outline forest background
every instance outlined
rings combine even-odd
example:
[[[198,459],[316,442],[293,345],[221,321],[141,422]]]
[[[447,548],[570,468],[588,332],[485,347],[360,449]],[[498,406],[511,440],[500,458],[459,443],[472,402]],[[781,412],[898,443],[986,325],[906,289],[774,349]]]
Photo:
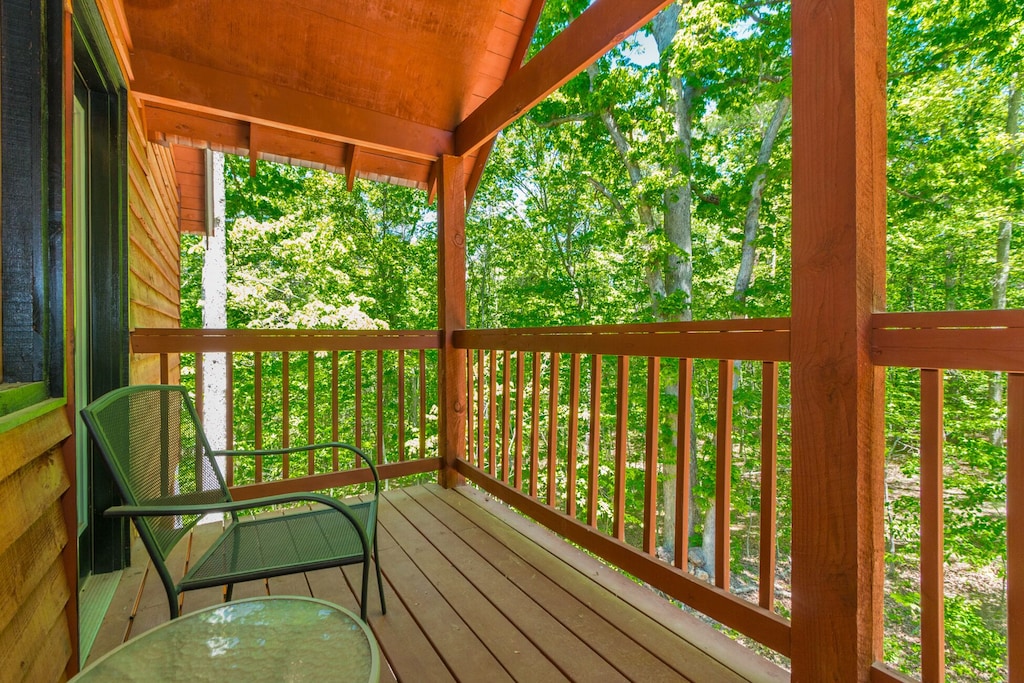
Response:
[[[790,312],[790,7],[786,1],[699,0],[672,4],[643,30],[578,76],[501,134],[471,205],[467,225],[468,327],[503,328],[788,316]],[[1020,130],[1024,68],[1024,4],[998,0],[891,0],[889,9],[887,310],[896,311],[1024,308],[1024,260],[1019,231],[1024,219],[1024,138]],[[260,162],[258,175],[250,178],[248,160],[229,157],[225,163],[229,328],[427,329],[437,327],[436,214],[423,191],[358,181],[350,193],[342,176]],[[946,634],[950,680],[1006,680],[1005,378],[998,373],[946,371]],[[919,393],[917,371],[891,369],[886,384],[886,660],[907,673],[919,674]],[[759,405],[760,376],[739,366],[736,383],[733,572],[738,593],[757,558],[757,466],[758,423],[744,418],[746,405]],[[694,514],[688,523],[696,547],[705,542],[714,487],[714,381],[715,365],[695,366]],[[788,609],[788,375],[783,367],[779,412],[779,613]],[[182,236],[182,328],[202,327],[203,238]],[[586,0],[548,0],[531,49],[535,52],[588,5]],[[661,426],[663,441],[674,440],[674,424]],[[658,508],[669,507],[667,485]]]

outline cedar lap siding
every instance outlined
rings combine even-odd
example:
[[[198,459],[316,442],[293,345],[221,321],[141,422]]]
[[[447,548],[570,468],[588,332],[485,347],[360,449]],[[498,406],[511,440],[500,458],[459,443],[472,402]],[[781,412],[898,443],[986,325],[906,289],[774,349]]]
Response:
[[[77,670],[77,611],[74,598],[77,572],[76,512],[70,475],[74,473],[74,449],[71,426],[71,389],[64,396],[51,391],[55,397],[0,418],[0,654],[0,680],[48,681],[61,679]],[[179,293],[179,201],[172,148],[147,142],[140,106],[129,94],[127,101],[128,172],[127,188],[129,324],[133,327],[178,327],[180,319]],[[69,73],[71,50],[62,50],[52,34],[71,36],[71,15],[61,11],[61,2],[32,0],[3,2],[4,28],[0,51],[18,50],[25,31],[13,18],[20,5],[51,6],[47,26],[51,45],[59,46],[51,56],[50,78],[61,76],[56,66],[65,55],[64,72]],[[111,0],[102,0],[89,13],[100,18],[114,44],[124,44],[123,22],[116,20],[124,11]],[[160,381],[160,369],[156,363],[132,359],[129,378],[133,384]],[[73,275],[68,267],[64,287],[68,329],[74,327],[70,294]],[[64,376],[70,388],[73,374],[68,361]],[[65,209],[70,216],[71,191],[68,186]],[[63,243],[70,261],[70,238]],[[66,336],[64,347],[71,348],[72,337]],[[178,369],[172,366],[172,382]],[[6,157],[0,163],[13,163]]]

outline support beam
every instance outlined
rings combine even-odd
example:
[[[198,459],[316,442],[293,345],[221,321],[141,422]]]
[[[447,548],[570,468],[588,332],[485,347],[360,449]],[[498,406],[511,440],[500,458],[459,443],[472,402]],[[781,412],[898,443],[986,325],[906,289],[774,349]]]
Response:
[[[870,361],[871,314],[885,307],[886,139],[886,0],[795,0],[793,4],[793,135],[792,338],[792,588],[792,679],[795,683],[825,681],[868,682],[873,662],[881,656],[882,635],[883,561],[884,371]]]
[[[248,121],[310,134],[325,136],[379,150],[401,153],[411,157],[432,160],[452,150],[452,134],[447,131],[259,80],[182,60],[151,51],[137,50],[133,56],[136,78],[132,89],[141,99],[195,111]]]
[[[504,128],[628,36],[653,19],[672,0],[596,0],[591,6],[518,71],[514,73],[455,130],[455,154],[463,156],[476,150]]]
[[[344,159],[344,163],[346,178],[346,187],[349,192],[353,191],[357,171],[357,167],[360,151],[357,145],[353,144],[349,144],[345,146]]]
[[[439,325],[442,335],[440,357],[439,400],[440,405],[439,448],[443,464],[440,474],[441,484],[448,488],[463,484],[463,477],[455,470],[455,460],[465,459],[466,437],[466,370],[464,353],[454,347],[454,334],[466,326],[466,263],[465,222],[466,210],[463,159],[446,155],[441,158],[438,176],[438,291]]]
[[[252,178],[256,177],[258,169],[258,162],[259,150],[257,144],[257,131],[258,125],[254,123],[250,123],[249,128],[249,174]]]

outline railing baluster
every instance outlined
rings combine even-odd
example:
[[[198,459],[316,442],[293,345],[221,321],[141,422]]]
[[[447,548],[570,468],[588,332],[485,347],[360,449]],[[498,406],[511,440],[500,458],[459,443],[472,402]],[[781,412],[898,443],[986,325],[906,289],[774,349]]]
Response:
[[[578,448],[578,417],[580,394],[580,355],[575,353],[571,355],[570,376],[570,397],[567,450],[566,514],[574,518],[577,513],[576,488],[577,484]]]
[[[256,395],[254,401],[254,435],[255,441],[254,446],[257,451],[263,449],[263,408],[262,353],[257,351],[254,355],[254,380]],[[262,456],[255,456],[255,482],[260,483],[263,479]]]
[[[483,349],[477,349],[477,409],[476,413],[477,421],[477,467],[483,470],[485,457],[484,446],[484,436],[485,390],[484,363],[484,353]]]
[[[652,556],[656,555],[657,541],[657,483],[659,422],[660,408],[660,357],[648,357],[646,433],[644,515],[643,550]]]
[[[548,430],[547,502],[549,506],[555,507],[557,503],[557,443],[558,421],[559,377],[559,370],[560,354],[553,352],[550,356]]]
[[[383,390],[384,377],[383,368],[383,350],[378,349],[376,353],[376,461],[378,465],[383,464],[385,459],[384,422],[384,413]]]
[[[339,381],[339,352],[334,350],[331,357],[332,367],[332,430],[331,437],[333,442],[339,442],[340,438],[339,431],[340,412]],[[337,447],[332,448],[332,471],[337,472],[339,469],[339,451]]]
[[[160,353],[160,383],[166,385],[170,383],[169,368],[169,354],[165,353]]]
[[[539,490],[538,482],[539,478],[539,439],[540,435],[539,428],[540,398],[540,377],[541,361],[540,352],[534,352],[532,366],[531,441],[530,486],[530,494],[531,498],[537,498]]]
[[[205,420],[204,411],[204,401],[205,397],[204,386],[204,377],[203,364],[204,354],[198,351],[195,355],[195,407],[201,420]],[[207,426],[204,423],[204,428]]]
[[[281,444],[282,448],[288,448],[290,444],[290,353],[286,351],[282,353],[282,439]],[[282,478],[286,479],[289,478],[290,459],[288,454],[282,455]]]
[[[424,349],[420,349],[419,352],[419,421],[419,458],[422,459],[426,457],[426,406],[427,402],[426,395],[426,365],[425,358],[426,354]]]
[[[776,539],[777,519],[777,424],[778,402],[778,363],[769,361],[762,363],[761,451],[760,530],[759,551],[759,604],[762,608],[774,611],[777,543]]]
[[[596,530],[598,521],[597,496],[599,486],[600,452],[600,431],[602,368],[602,355],[590,355],[591,365],[590,410],[588,461],[588,479],[587,506],[588,524]]]
[[[678,362],[678,398],[677,421],[676,466],[676,510],[674,563],[677,568],[687,570],[689,549],[691,470],[692,404],[693,358],[680,358]]]
[[[225,447],[228,451],[234,449],[234,353],[229,351],[226,355],[226,390]],[[234,485],[234,458],[226,458],[226,482],[229,487]]]
[[[1024,373],[1008,373],[1007,412],[1007,479],[1006,484],[1007,552],[1007,612],[1008,680],[1019,681],[1024,670]]]
[[[474,374],[473,351],[467,348],[466,353],[467,379],[466,383],[467,389],[467,406],[466,410],[467,430],[467,439],[466,460],[471,463],[475,461],[474,454],[474,448],[475,444],[474,435]]]
[[[715,583],[719,588],[728,590],[730,583],[731,480],[733,391],[734,367],[732,360],[719,360],[718,385],[717,454],[716,462]]]
[[[354,445],[361,450],[363,430],[362,425],[362,405],[363,383],[362,356],[362,351],[356,350],[355,355],[354,380],[354,390],[355,394],[354,399]],[[354,461],[354,465],[357,469],[362,466],[361,458],[355,456]]]
[[[398,350],[398,439],[399,461],[404,461],[406,456],[405,447],[405,350]]]
[[[522,489],[523,450],[524,406],[524,384],[525,380],[524,351],[516,351],[516,367],[517,376],[516,387],[516,413],[515,444],[515,456],[513,465],[514,487],[518,490]]]
[[[506,349],[503,353],[503,383],[502,406],[502,439],[501,444],[502,476],[502,480],[507,483],[510,481],[510,454],[509,449],[510,427],[510,388],[511,384],[510,379],[510,352]]]
[[[628,417],[629,356],[618,356],[618,362],[616,384],[616,428],[615,445],[614,504],[613,535],[620,540],[625,540],[625,482],[627,471]]]
[[[943,550],[944,544],[943,513],[943,371],[939,369],[921,369],[921,384],[920,503],[921,525],[920,567],[921,575],[921,652],[922,681],[941,682],[945,677]]]
[[[488,432],[489,442],[489,455],[488,470],[491,476],[495,476],[496,472],[496,461],[495,457],[496,441],[496,422],[497,418],[496,403],[496,351],[492,349],[489,353],[489,428]]]
[[[315,357],[313,351],[307,351],[307,444],[317,443],[315,428]],[[310,450],[307,455],[307,474],[311,475],[315,473],[315,458],[314,451]]]

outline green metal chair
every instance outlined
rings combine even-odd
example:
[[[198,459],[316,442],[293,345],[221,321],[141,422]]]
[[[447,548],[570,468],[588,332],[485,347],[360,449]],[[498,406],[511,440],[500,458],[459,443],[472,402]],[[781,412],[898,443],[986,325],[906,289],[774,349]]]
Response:
[[[362,562],[361,618],[366,621],[371,548],[377,576],[382,614],[386,612],[377,545],[376,525],[380,485],[376,467],[362,451],[348,444],[329,443],[260,451],[213,451],[200,425],[196,410],[184,387],[145,384],[113,390],[81,410],[86,427],[96,441],[126,503],[104,511],[105,516],[131,517],[164,584],[172,618],[178,617],[178,595],[187,590],[226,585],[228,601],[234,583]],[[374,478],[373,499],[349,505],[329,496],[313,493],[285,494],[234,502],[213,457],[219,456],[279,455],[325,448],[347,449],[366,462]],[[177,584],[165,564],[172,549],[201,518],[212,513],[230,513],[225,530]],[[286,514],[240,518],[239,512],[291,503],[319,503],[325,507]]]

